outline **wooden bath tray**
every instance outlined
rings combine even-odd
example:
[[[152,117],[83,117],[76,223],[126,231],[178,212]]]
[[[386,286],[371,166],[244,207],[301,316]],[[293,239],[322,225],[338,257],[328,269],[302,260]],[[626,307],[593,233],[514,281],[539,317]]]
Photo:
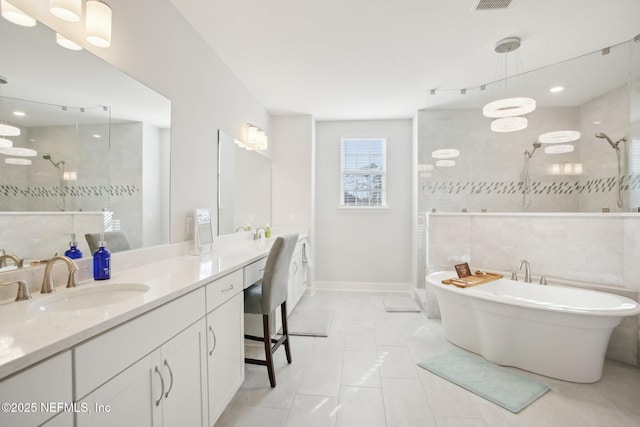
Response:
[[[485,272],[483,275],[477,272],[470,276],[465,277],[461,278],[455,278],[442,280],[442,284],[453,285],[460,288],[465,288],[479,285],[500,279],[504,275],[493,273]]]

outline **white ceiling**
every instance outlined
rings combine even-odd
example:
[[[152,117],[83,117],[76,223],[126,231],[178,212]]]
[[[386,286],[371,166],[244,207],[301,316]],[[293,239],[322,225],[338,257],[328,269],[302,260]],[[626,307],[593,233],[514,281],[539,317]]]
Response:
[[[429,89],[458,89],[478,86],[495,80],[499,57],[494,51],[495,42],[514,35],[522,39],[522,46],[518,51],[524,71],[533,70],[631,39],[640,32],[640,0],[513,0],[509,8],[495,11],[470,11],[475,0],[171,0],[182,14],[213,48],[227,65],[272,114],[312,114],[317,120],[395,118],[412,117],[418,109],[447,105],[461,96],[457,90],[427,95]],[[583,68],[578,73],[589,72]]]

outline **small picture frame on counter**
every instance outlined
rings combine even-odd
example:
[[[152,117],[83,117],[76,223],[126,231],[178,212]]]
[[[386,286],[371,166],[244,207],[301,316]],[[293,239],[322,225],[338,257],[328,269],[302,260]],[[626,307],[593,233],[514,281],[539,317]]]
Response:
[[[458,276],[460,278],[471,276],[471,272],[468,263],[462,263],[454,266]]]

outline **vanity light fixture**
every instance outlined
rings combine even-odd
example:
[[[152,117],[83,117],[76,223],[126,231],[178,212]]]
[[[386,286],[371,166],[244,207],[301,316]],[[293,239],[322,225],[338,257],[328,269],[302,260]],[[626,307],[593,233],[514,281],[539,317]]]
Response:
[[[421,172],[427,172],[432,171],[434,170],[434,166],[431,164],[418,164],[418,171]]]
[[[9,148],[13,146],[13,142],[10,140],[5,138],[1,138],[0,136],[0,148]]]
[[[81,18],[82,4],[82,0],[49,0],[49,11],[55,16],[66,21],[73,22],[79,22]]]
[[[455,160],[437,160],[436,162],[436,166],[441,167],[451,167],[455,166],[456,163]]]
[[[246,148],[250,150],[266,150],[268,147],[268,139],[266,133],[261,129],[253,125],[248,124],[247,131],[247,141],[245,144]]]
[[[582,163],[564,163],[560,164],[556,163],[552,165],[552,174],[557,175],[580,175],[583,171],[583,167]]]
[[[550,144],[561,143],[573,142],[578,140],[581,136],[580,131],[565,130],[559,131],[548,132],[540,135],[538,139],[540,143]]]
[[[65,171],[63,174],[63,180],[68,181],[76,181],[77,179],[77,172],[75,171]]]
[[[432,158],[439,159],[449,159],[459,157],[460,153],[460,151],[456,149],[439,149],[437,150],[436,150],[431,153],[432,157]]]
[[[526,97],[514,97],[496,100],[487,104],[483,107],[483,116],[498,119],[491,122],[491,130],[495,132],[509,132],[521,130],[527,127],[528,122],[526,118],[520,117],[535,110],[536,106],[536,100]],[[517,37],[510,37],[499,41],[495,48],[495,52],[505,54],[504,67],[504,78],[505,94],[508,76],[507,69],[507,54],[516,50],[520,47],[522,41]]]
[[[81,46],[70,40],[58,33],[56,33],[56,43],[61,46],[70,50],[73,50],[78,51],[83,49]]]
[[[86,5],[86,20],[85,24],[86,32],[86,40],[94,46],[106,48],[111,46],[112,9],[103,1],[97,0],[87,0]]]
[[[6,164],[21,165],[32,165],[32,161],[30,159],[14,158],[6,158],[5,161]]]
[[[563,144],[559,145],[552,145],[545,147],[544,152],[547,154],[560,154],[572,152],[574,151],[574,146],[570,144]]]
[[[35,26],[37,22],[35,18],[32,17],[20,9],[16,7],[10,3],[6,0],[0,0],[0,5],[2,17],[11,22],[18,25],[27,27],[31,27]]]

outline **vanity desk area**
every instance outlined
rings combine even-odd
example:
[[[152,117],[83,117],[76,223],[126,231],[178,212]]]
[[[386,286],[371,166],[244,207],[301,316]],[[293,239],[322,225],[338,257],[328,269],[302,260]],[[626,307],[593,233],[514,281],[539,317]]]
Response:
[[[66,289],[64,280],[56,282],[57,292],[44,295],[32,289],[32,300],[16,302],[11,299],[0,301],[0,399],[4,405],[0,415],[0,425],[22,426],[153,425],[213,425],[244,380],[244,321],[243,290],[260,278],[273,238],[253,240],[248,232],[213,240],[214,251],[197,255],[187,254],[131,268],[125,267],[136,257],[142,260],[150,256],[144,252],[163,249],[151,248],[114,255],[111,279],[106,281],[81,280],[79,288]],[[307,243],[307,234],[301,234],[290,266],[289,299],[292,310],[306,289],[306,261],[303,257],[303,248]]]

